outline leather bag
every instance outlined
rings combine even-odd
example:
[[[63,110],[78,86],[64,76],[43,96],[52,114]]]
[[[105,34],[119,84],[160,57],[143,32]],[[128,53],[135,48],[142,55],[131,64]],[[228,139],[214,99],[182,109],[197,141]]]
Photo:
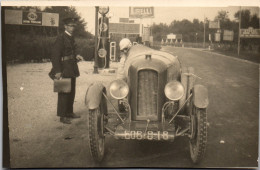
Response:
[[[71,91],[71,78],[64,78],[57,80],[58,79],[54,79],[54,92],[63,93],[70,93]]]

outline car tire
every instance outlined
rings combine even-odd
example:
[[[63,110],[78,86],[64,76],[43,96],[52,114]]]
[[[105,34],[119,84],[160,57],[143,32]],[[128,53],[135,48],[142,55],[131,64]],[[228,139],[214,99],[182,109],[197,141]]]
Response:
[[[95,162],[100,162],[103,160],[105,147],[104,125],[104,112],[103,114],[104,109],[102,109],[104,106],[101,99],[101,102],[98,108],[90,110],[89,109],[88,121],[89,139],[89,144],[90,152],[92,157]]]
[[[204,156],[206,148],[207,138],[207,109],[205,108],[196,108],[192,102],[192,112],[190,116],[191,116],[191,136],[189,144],[190,144],[190,153],[192,161],[196,164],[199,163]]]

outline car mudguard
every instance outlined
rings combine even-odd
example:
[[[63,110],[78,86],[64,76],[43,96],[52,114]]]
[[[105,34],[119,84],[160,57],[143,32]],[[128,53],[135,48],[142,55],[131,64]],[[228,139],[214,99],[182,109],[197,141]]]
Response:
[[[198,108],[207,108],[208,104],[209,104],[208,95],[208,91],[206,87],[202,85],[197,84],[199,85],[194,85],[193,92],[194,105]]]
[[[85,103],[89,109],[94,109],[98,108],[98,107],[100,103],[102,98],[103,92],[106,93],[106,89],[102,83],[96,82],[94,83],[93,83],[88,87],[85,98]]]

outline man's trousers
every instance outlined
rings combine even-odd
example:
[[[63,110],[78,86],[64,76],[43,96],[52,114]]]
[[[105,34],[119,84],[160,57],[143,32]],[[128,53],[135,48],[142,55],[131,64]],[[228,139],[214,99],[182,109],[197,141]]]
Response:
[[[75,90],[76,82],[76,78],[71,78],[71,92],[69,93],[58,93],[58,101],[57,112],[57,116],[63,117],[67,117],[70,113],[73,113],[73,107],[75,96]]]

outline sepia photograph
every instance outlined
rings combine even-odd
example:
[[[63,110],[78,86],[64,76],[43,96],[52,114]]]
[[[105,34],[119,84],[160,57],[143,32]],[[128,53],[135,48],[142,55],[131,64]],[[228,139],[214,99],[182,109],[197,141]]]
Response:
[[[81,0],[77,1],[2,1],[1,5],[3,109],[3,167],[8,168],[254,168],[258,168],[259,122],[259,70],[260,48],[260,10],[258,1],[245,2],[237,0],[228,3],[223,0],[209,2],[204,0],[194,1],[189,0],[179,1],[156,0],[120,1],[110,0],[106,1]]]

